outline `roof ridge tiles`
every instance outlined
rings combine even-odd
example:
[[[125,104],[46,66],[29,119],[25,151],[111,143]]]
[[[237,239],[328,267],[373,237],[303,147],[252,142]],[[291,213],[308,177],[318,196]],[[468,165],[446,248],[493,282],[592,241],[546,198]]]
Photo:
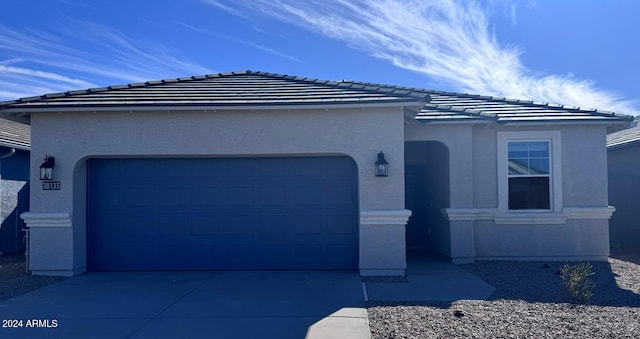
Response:
[[[532,100],[525,100],[517,99],[517,102],[527,104],[532,104],[535,102]]]
[[[41,96],[34,96],[17,99],[20,100],[22,102],[28,102],[33,101],[40,100],[44,98],[44,95],[39,95]]]
[[[66,92],[53,92],[55,93],[51,93],[45,94],[42,96],[48,99],[49,98],[56,98],[63,97],[67,96]]]

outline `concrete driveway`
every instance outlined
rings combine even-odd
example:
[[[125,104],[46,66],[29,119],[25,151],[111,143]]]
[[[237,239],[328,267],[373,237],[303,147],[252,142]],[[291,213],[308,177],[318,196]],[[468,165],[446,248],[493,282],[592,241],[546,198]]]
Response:
[[[135,338],[369,338],[370,334],[360,277],[356,272],[306,271],[248,271],[226,272],[129,272],[89,273],[54,284],[16,298],[0,303],[0,318],[18,320],[2,324],[22,327],[16,328],[0,327],[0,337]]]

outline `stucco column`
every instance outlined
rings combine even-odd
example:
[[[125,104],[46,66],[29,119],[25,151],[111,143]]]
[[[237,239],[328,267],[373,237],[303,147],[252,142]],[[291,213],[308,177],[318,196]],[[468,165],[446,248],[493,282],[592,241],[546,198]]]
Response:
[[[360,274],[363,276],[404,276],[406,267],[405,232],[405,226],[411,214],[411,210],[401,209],[396,210],[366,210],[360,212],[360,243],[367,246],[360,246]]]
[[[473,198],[474,194],[473,189],[474,178],[473,167],[473,136],[471,126],[466,128],[462,128],[457,131],[455,140],[450,140],[447,144],[450,151],[450,208],[445,210],[445,217],[449,220],[450,228],[451,250],[450,257],[454,263],[466,263],[473,262],[475,255],[475,242],[474,229],[475,211],[473,208]]]
[[[474,209],[445,209],[443,212],[446,219],[449,220],[451,241],[451,256],[452,262],[458,264],[473,263],[476,255],[475,250],[475,244],[474,223],[478,210]]]
[[[70,213],[46,213],[26,212],[21,214],[21,218],[25,221],[29,230],[29,270],[35,275],[72,276],[80,272],[74,272],[73,257],[73,232]]]

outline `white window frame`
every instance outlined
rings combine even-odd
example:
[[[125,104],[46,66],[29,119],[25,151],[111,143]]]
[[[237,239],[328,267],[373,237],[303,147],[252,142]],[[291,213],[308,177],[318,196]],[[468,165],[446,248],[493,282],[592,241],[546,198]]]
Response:
[[[505,213],[529,213],[533,212],[540,213],[558,212],[562,211],[562,201],[561,140],[561,135],[560,131],[518,131],[516,132],[498,132],[497,136],[498,194],[498,211]],[[545,141],[549,142],[550,180],[550,209],[532,209],[510,210],[508,207],[509,198],[508,191],[509,184],[508,165],[508,148],[507,146],[509,142],[521,142],[525,141]]]

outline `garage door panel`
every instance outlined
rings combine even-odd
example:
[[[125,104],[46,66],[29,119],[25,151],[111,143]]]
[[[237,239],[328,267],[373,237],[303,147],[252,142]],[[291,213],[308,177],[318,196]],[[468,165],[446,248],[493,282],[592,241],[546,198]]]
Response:
[[[272,267],[277,267],[283,263],[290,262],[292,257],[296,256],[295,251],[291,248],[287,246],[283,246],[279,244],[261,244],[258,249],[259,249],[259,256],[261,260],[260,264],[265,265]]]
[[[124,192],[123,188],[119,185],[110,185],[106,184],[97,185],[92,188],[97,192],[100,192],[102,198],[99,204],[104,207],[108,206],[119,207],[122,203],[124,196]]]
[[[200,206],[221,207],[225,202],[225,197],[224,190],[220,188],[207,186],[202,185],[202,187],[196,187],[192,188],[192,197],[191,201],[193,206]]]
[[[326,250],[334,255],[327,257],[327,260],[334,265],[339,265],[343,262],[339,259],[342,257],[351,255],[352,248],[350,244],[340,243],[326,243]]]
[[[256,233],[256,221],[253,215],[230,215],[225,218],[221,218],[220,223],[225,226],[225,231],[222,232],[232,235],[237,234],[252,234]]]
[[[358,260],[357,197],[356,167],[350,159],[343,157],[320,157],[314,158],[132,159],[94,159],[89,162],[88,217],[88,262],[90,270],[168,270],[201,269],[305,269],[356,268]]]
[[[164,207],[179,206],[189,206],[191,205],[190,201],[192,196],[192,188],[188,186],[184,186],[182,187],[159,187],[152,191],[156,196],[157,201],[157,205],[162,208]]]
[[[245,240],[237,237],[230,237],[233,239],[221,254],[221,258],[224,260],[223,267],[227,268],[230,267],[252,267],[256,263],[260,263],[263,258],[260,258],[257,246],[249,243]]]
[[[338,205],[342,205],[351,206],[355,203],[354,198],[353,189],[353,185],[330,185],[326,187],[327,195],[327,204],[333,206]]]
[[[199,215],[191,217],[190,222],[190,229],[193,234],[202,236],[211,235],[215,235],[220,233],[220,220],[217,216],[213,215]]]
[[[147,237],[151,238],[158,234],[159,234],[158,225],[161,221],[157,218],[150,215],[142,215],[138,216],[132,216],[128,217],[122,222],[122,226],[125,230],[123,236],[138,236]],[[152,221],[148,220],[152,218],[154,219]]]
[[[259,187],[260,197],[260,202],[259,200],[261,206],[286,206],[288,201],[287,196],[287,188],[283,186],[269,186],[265,187]]]
[[[355,232],[355,226],[354,221],[352,215],[344,214],[346,215],[333,215],[327,216],[327,233],[332,234],[350,234]]]
[[[301,215],[295,217],[295,230],[294,230],[296,234],[325,234],[325,227],[326,223],[324,219],[324,215]]]
[[[319,158],[309,158],[308,161],[301,162],[297,161],[292,161],[291,168],[294,175],[298,176],[315,177],[319,178],[323,177],[326,171],[325,164],[327,159]]]
[[[145,241],[146,237],[134,236],[130,236],[125,238],[121,237],[105,237],[101,243],[97,245],[94,252],[97,256],[99,260],[108,266],[115,267],[122,265],[134,267],[153,260],[157,255],[157,248],[156,244]],[[136,255],[132,255],[131,250],[133,248],[137,249]]]
[[[294,247],[294,251],[299,262],[304,262],[312,267],[316,267],[321,264],[328,260],[322,256],[314,255],[316,253],[326,253],[326,244],[308,243],[300,243]]]
[[[97,237],[119,236],[125,232],[126,232],[126,228],[122,224],[120,216],[114,215],[113,216],[107,215],[102,215],[97,218],[94,222],[94,228]]]
[[[269,234],[286,234],[289,232],[290,226],[289,216],[285,214],[279,215],[266,214],[262,214],[257,221],[257,231],[260,235]]]
[[[224,195],[226,202],[230,207],[234,207],[247,206],[247,207],[256,205],[256,187],[247,185],[243,183],[241,184],[236,184],[230,185],[221,193]]]
[[[325,201],[325,187],[322,185],[303,185],[295,188],[295,203],[298,205],[313,205],[322,206]]]
[[[191,229],[192,225],[191,218],[187,215],[170,215],[158,219],[158,220],[153,227],[157,228],[157,232],[159,236],[165,236],[169,235],[176,236],[180,236],[191,235],[192,233]]]
[[[124,203],[126,206],[135,207],[156,206],[158,202],[158,195],[155,191],[153,186],[151,187],[138,187],[134,186],[130,187],[124,191]]]

